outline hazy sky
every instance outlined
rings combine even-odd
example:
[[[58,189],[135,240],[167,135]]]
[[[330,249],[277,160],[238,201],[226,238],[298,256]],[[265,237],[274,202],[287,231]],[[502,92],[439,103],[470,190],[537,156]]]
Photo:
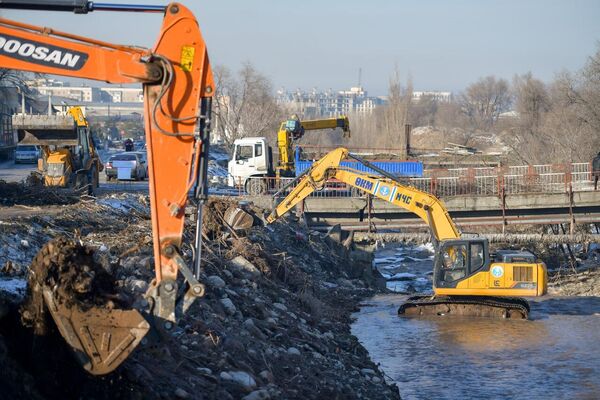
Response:
[[[444,90],[459,91],[479,77],[492,74],[510,79],[514,74],[532,71],[535,76],[547,81],[563,69],[575,70],[581,67],[588,56],[594,53],[600,37],[600,0],[306,0],[300,1],[278,0],[214,0],[210,1],[182,0],[197,16],[209,49],[212,63],[238,68],[242,62],[249,61],[273,81],[274,87],[299,88],[341,89],[356,85],[361,67],[363,86],[373,94],[385,94],[389,78],[396,64],[403,80],[409,73],[413,79],[415,90]],[[2,16],[119,43],[152,46],[160,25],[161,15],[96,12],[84,16],[62,13],[3,11]],[[127,0],[120,3],[165,4],[165,2]]]

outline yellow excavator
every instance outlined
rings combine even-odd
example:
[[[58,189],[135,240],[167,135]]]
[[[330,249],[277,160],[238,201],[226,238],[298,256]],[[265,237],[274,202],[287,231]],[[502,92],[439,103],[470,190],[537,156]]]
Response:
[[[434,262],[433,285],[433,296],[417,296],[409,298],[399,309],[399,314],[410,315],[441,315],[454,314],[466,316],[483,316],[528,319],[529,303],[519,296],[543,296],[547,290],[547,271],[544,263],[536,260],[535,256],[529,252],[506,250],[499,251],[492,257],[487,239],[479,237],[462,237],[442,201],[430,194],[402,184],[393,176],[342,148],[338,148],[314,163],[312,167],[281,191],[295,185],[284,199],[277,204],[267,218],[268,224],[275,221],[312,193],[323,189],[328,179],[335,179],[413,213],[420,217],[429,227],[436,248]],[[349,157],[363,164],[380,175],[368,174],[340,166],[341,162]]]
[[[41,175],[41,182],[48,187],[69,188],[93,194],[94,189],[99,186],[99,173],[104,169],[94,145],[88,123],[81,107],[69,107],[64,114],[48,115],[28,115],[23,117],[23,121],[17,128],[20,143],[38,145],[41,149],[41,156],[38,160],[38,171]]]
[[[348,117],[344,116],[333,118],[310,120],[301,121],[297,115],[293,115],[290,119],[282,122],[277,136],[279,155],[279,162],[276,170],[277,176],[284,177],[291,177],[295,176],[295,170],[293,144],[295,140],[301,139],[306,131],[333,129],[341,128],[344,137],[350,137],[350,126]]]

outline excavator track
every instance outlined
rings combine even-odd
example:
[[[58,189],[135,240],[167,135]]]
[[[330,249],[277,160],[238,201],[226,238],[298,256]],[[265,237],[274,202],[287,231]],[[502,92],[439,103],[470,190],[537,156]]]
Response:
[[[528,319],[530,308],[529,303],[522,298],[508,297],[476,296],[414,296],[407,299],[407,301],[399,307],[398,314],[405,316],[434,315],[450,315],[476,317],[483,317],[519,319]]]

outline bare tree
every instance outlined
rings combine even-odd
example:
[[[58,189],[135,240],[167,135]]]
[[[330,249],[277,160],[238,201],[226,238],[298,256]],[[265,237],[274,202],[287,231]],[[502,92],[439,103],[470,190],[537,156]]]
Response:
[[[227,68],[223,66],[217,66],[214,70],[216,85],[216,98],[214,114],[216,121],[215,129],[217,134],[226,144],[231,145],[236,139],[248,136],[262,136],[273,137],[276,133],[278,123],[282,117],[282,111],[277,105],[270,80],[260,73],[249,63],[245,63],[239,72],[235,75]]]
[[[474,129],[490,130],[496,123],[500,114],[508,110],[511,104],[511,98],[508,81],[502,79],[498,79],[492,75],[481,79],[467,87],[464,93],[460,95],[459,101],[461,105],[463,113],[468,117]]]
[[[565,73],[561,75],[557,81],[562,97],[561,101],[565,104],[571,106],[576,106],[579,112],[578,116],[581,122],[593,129],[596,133],[600,132],[600,41],[597,50],[594,55],[590,57],[582,70],[575,74]]]
[[[0,68],[0,98],[5,101],[7,97],[7,91],[16,88],[21,93],[28,95],[32,94],[36,91],[28,86],[27,87],[26,80],[31,76],[27,72],[19,71],[10,69]],[[33,76],[43,76],[38,74],[37,74]]]
[[[532,73],[530,72],[520,76],[515,76],[513,84],[513,89],[515,101],[515,110],[518,114],[520,124],[523,129],[533,134],[538,132],[541,124],[543,115],[550,109],[550,99],[545,84],[541,81],[533,77]]]
[[[547,114],[551,106],[550,96],[545,84],[541,81],[533,77],[532,72],[521,75],[516,75],[513,80],[513,84],[514,108],[517,113],[517,118],[513,121],[508,121],[508,126],[503,126],[507,131],[504,136],[504,142],[512,149],[514,154],[523,162],[528,163],[539,161],[538,154],[544,153],[543,148],[544,144],[552,141],[543,127]]]
[[[413,91],[412,78],[408,76],[406,89],[402,87],[397,66],[389,82],[388,97],[388,101],[384,108],[383,117],[384,126],[383,127],[383,132],[385,135],[385,146],[389,148],[401,148],[405,151],[404,145],[406,142],[404,126],[408,121]]]
[[[518,123],[504,136],[504,140],[521,160],[528,163],[539,162],[558,162],[589,161],[600,149],[600,47],[579,72],[564,72],[558,75],[553,82],[547,85],[527,74],[516,78],[514,83],[515,105],[519,114]]]

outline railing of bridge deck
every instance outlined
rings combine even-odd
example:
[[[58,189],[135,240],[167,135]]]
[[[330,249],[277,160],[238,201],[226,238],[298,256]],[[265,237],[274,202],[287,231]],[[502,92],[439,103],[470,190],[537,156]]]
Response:
[[[444,169],[426,170],[423,178],[400,178],[402,183],[432,194],[442,198],[462,195],[471,196],[495,196],[517,194],[540,193],[564,193],[569,191],[570,186],[574,192],[593,190],[590,163],[574,163],[570,164],[555,164],[523,166],[491,167]],[[330,180],[322,190],[314,192],[311,196],[316,197],[366,197],[365,193],[338,181]],[[250,178],[250,180],[256,179],[267,180],[268,194],[272,195],[290,182],[293,178]],[[239,195],[247,194],[241,182],[237,187]]]

